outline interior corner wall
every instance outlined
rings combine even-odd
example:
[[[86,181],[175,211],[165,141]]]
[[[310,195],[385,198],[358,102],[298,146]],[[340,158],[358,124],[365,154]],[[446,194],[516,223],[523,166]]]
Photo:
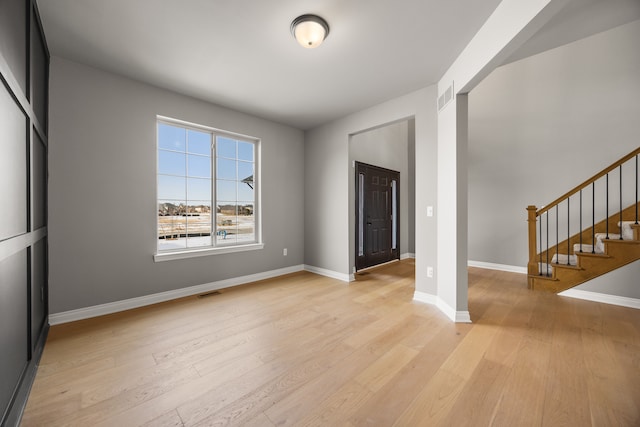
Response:
[[[435,295],[436,287],[433,279],[426,279],[426,265],[436,265],[436,225],[434,217],[426,217],[426,205],[435,205],[437,167],[436,144],[436,86],[430,86],[308,131],[305,135],[305,264],[345,275],[350,275],[354,257],[349,248],[353,247],[354,236],[349,226],[350,206],[353,189],[349,185],[352,169],[349,159],[349,136],[392,123],[413,118],[415,122],[415,159],[408,160],[415,163],[415,222],[416,290]]]
[[[524,267],[528,259],[526,205],[544,206],[639,146],[640,129],[640,50],[637,42],[640,38],[640,20],[498,68],[469,93],[469,260]]]
[[[401,255],[412,253],[409,236],[415,233],[414,225],[410,219],[410,201],[414,198],[415,194],[409,191],[413,188],[412,178],[409,172],[409,158],[414,162],[414,153],[410,153],[409,137],[410,133],[410,126],[414,126],[414,120],[405,120],[351,136],[349,148],[350,162],[356,161],[400,172],[400,215],[399,219],[400,229],[399,250]],[[355,229],[355,205],[351,204],[350,229]],[[350,177],[350,186],[355,187],[355,177],[353,172]],[[355,255],[355,246],[349,249]]]
[[[304,234],[304,144],[302,131],[181,95],[54,56],[51,64],[50,119],[49,217],[50,269],[50,311],[57,313],[253,274],[303,264]],[[231,253],[154,263],[153,256],[156,249],[156,114],[261,138],[262,218],[264,249],[245,252]],[[288,248],[288,256],[283,256],[284,247]]]

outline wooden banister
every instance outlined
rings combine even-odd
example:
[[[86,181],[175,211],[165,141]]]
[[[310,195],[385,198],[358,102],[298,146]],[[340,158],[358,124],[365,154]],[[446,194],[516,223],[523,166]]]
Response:
[[[528,248],[529,252],[529,260],[527,268],[529,275],[534,275],[539,273],[539,269],[537,259],[537,235],[536,231],[537,219],[536,213],[537,209],[536,206],[531,205],[527,207],[528,215],[528,240],[529,244]]]
[[[557,205],[561,202],[585,188],[597,180],[631,159],[640,154],[640,146],[633,151],[619,160],[576,187],[555,200],[541,209],[536,211],[536,216],[539,216]]]

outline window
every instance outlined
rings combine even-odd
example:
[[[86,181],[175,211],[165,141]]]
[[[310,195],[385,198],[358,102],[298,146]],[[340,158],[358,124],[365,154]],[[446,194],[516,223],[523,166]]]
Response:
[[[257,204],[257,162],[259,146],[258,140],[196,125],[191,125],[160,118],[157,124],[157,201],[158,205],[157,222],[157,253],[196,252],[200,254],[208,249],[220,250],[245,247],[260,243]]]

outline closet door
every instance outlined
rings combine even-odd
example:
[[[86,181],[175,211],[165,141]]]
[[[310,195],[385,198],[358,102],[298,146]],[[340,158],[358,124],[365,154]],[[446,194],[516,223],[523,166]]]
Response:
[[[0,248],[0,425],[16,425],[28,396],[28,391],[33,380],[48,328],[47,292],[48,288],[47,220],[48,96],[49,54],[34,0],[0,0]]]

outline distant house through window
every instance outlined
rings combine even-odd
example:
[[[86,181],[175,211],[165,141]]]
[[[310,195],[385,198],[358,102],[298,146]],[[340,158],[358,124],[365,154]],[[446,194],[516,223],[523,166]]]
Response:
[[[208,248],[238,247],[259,242],[259,226],[256,194],[258,186],[256,175],[259,140],[197,125],[190,125],[162,118],[157,122],[157,253],[168,252],[201,251]]]

